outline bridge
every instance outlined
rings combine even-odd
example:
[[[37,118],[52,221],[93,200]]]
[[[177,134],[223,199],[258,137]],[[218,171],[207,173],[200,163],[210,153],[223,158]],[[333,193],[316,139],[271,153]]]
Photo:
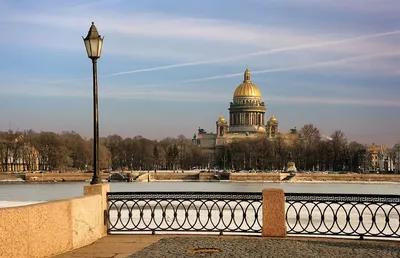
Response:
[[[114,181],[122,181],[120,182],[125,181],[129,181],[129,175],[128,173],[120,172],[113,172],[109,174],[108,179],[109,182]]]

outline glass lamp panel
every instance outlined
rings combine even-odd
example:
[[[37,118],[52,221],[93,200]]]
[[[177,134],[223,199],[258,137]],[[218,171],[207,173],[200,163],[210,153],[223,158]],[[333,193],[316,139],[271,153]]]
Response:
[[[99,46],[99,39],[97,38],[95,39],[90,39],[91,52],[91,56],[90,57],[98,58],[99,56],[98,50]]]
[[[91,57],[91,53],[92,51],[91,50],[90,39],[85,39],[84,42],[88,57],[90,58]]]
[[[103,40],[103,38],[99,38],[98,51],[97,50],[98,56],[98,58],[100,58],[102,50]]]

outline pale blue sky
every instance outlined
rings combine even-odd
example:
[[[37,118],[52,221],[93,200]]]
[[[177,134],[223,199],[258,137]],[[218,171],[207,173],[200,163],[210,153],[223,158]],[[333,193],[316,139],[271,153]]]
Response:
[[[100,128],[102,136],[117,133],[125,137],[139,135],[156,139],[183,134],[189,137],[200,127],[215,132],[215,121],[221,112],[227,117],[229,104],[236,86],[241,83],[243,70],[247,67],[252,71],[252,80],[259,87],[268,106],[267,117],[273,114],[280,120],[281,131],[313,122],[326,136],[336,129],[342,129],[349,139],[369,143],[392,145],[400,139],[400,87],[400,4],[398,0],[209,0],[198,1],[178,0],[153,0],[139,1],[117,0],[90,1],[76,0],[69,1],[53,0],[0,0],[0,93],[2,97],[0,104],[0,130],[11,128],[60,131],[74,130],[90,138],[92,134],[92,97],[91,64],[86,55],[81,37],[86,35],[93,20],[100,33],[105,36],[103,53],[99,63]]]

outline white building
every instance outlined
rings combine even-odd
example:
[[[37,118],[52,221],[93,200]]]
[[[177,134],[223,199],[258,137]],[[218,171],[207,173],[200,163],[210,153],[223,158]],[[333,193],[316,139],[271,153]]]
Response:
[[[396,143],[392,149],[392,154],[394,166],[394,172],[396,173],[400,173],[400,142]]]

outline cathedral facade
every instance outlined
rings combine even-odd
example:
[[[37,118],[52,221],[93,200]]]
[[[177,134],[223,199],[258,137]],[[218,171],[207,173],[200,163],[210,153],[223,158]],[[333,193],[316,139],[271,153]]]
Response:
[[[199,127],[198,133],[193,136],[193,141],[206,150],[213,150],[219,147],[221,147],[235,140],[264,136],[273,139],[280,135],[286,135],[279,132],[279,122],[273,114],[266,122],[265,118],[266,116],[267,106],[263,100],[259,89],[251,80],[251,73],[247,68],[244,73],[243,82],[237,86],[234,92],[232,102],[230,102],[229,113],[229,123],[224,117],[222,113],[216,122],[216,133],[209,133]]]

